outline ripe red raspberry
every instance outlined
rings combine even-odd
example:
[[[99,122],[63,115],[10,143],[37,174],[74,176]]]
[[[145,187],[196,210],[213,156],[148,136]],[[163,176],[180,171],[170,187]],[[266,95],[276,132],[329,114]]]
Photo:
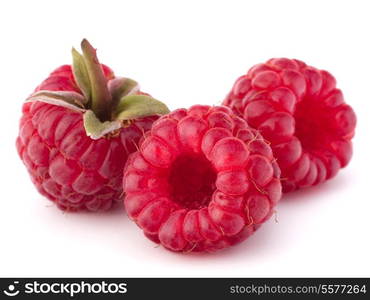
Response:
[[[130,156],[125,168],[123,184],[126,195],[124,202],[127,213],[142,229],[147,237],[173,251],[215,251],[238,243],[246,239],[264,222],[271,216],[274,207],[281,196],[280,171],[273,157],[271,149],[256,130],[249,128],[244,120],[236,116],[226,107],[215,107],[196,105],[187,110],[179,109],[162,117],[154,123],[152,128],[140,142],[139,151]]]
[[[74,51],[74,66],[66,65],[58,68],[36,88],[35,92],[23,106],[23,114],[20,121],[20,129],[16,144],[18,152],[39,192],[54,202],[61,209],[70,211],[85,210],[95,211],[109,209],[114,201],[122,200],[122,176],[124,165],[129,154],[136,151],[136,145],[145,131],[149,130],[152,124],[165,109],[159,110],[157,101],[147,96],[141,96],[136,82],[130,79],[115,77],[111,70],[97,61],[95,50],[86,40],[82,42],[83,56]],[[131,113],[134,108],[141,104],[153,104],[154,109],[147,111],[141,109],[141,113]]]
[[[352,145],[351,140],[354,135],[356,120],[355,114],[351,107],[344,102],[342,93],[336,86],[336,80],[329,72],[313,68],[298,60],[282,59],[271,59],[265,63],[254,66],[244,75],[237,79],[231,91],[225,99],[224,104],[232,108],[234,112],[241,116],[254,128],[258,129],[264,137],[269,141],[282,173],[283,192],[287,192],[300,188],[315,185],[333,177],[339,170],[347,165],[352,155]]]

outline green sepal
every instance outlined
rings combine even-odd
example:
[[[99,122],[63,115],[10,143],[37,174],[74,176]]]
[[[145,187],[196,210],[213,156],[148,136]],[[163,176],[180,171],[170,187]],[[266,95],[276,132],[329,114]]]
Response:
[[[95,112],[96,116],[103,122],[111,118],[112,103],[112,99],[107,86],[107,80],[104,74],[101,64],[100,64],[96,54],[96,51],[85,38],[81,43],[81,47],[86,68],[89,80],[91,87],[91,102],[90,108]]]
[[[112,96],[112,107],[116,107],[116,106],[123,97],[136,93],[139,89],[140,88],[138,83],[134,80],[129,78],[121,77],[117,77],[107,82],[109,91]]]
[[[114,119],[111,121],[101,121],[92,110],[87,110],[83,115],[84,126],[87,135],[93,139],[98,139],[109,133],[124,127],[128,120],[129,121],[148,116],[157,115],[163,115],[168,113],[169,111],[166,105],[159,101],[149,96],[143,95],[130,95],[123,97],[118,105]]]
[[[83,57],[76,49],[72,48],[72,59],[73,57],[72,69],[74,77],[78,86],[84,95],[87,100],[90,100],[91,96],[91,85],[87,69],[84,58]]]
[[[149,96],[143,95],[129,95],[122,98],[118,104],[115,110],[115,115],[114,119],[122,121],[127,120],[133,120],[138,118],[142,118],[147,116],[158,115],[163,115],[169,113],[168,107],[163,103]]]
[[[88,110],[83,114],[83,118],[84,126],[87,136],[91,137],[93,139],[98,139],[111,132],[121,128],[122,126],[122,122],[118,121],[103,121],[105,122],[100,121],[92,110]]]
[[[30,102],[39,101],[54,105],[66,107],[78,111],[85,111],[86,98],[80,94],[76,92],[70,91],[55,91],[41,90],[34,93],[26,99],[26,102]]]

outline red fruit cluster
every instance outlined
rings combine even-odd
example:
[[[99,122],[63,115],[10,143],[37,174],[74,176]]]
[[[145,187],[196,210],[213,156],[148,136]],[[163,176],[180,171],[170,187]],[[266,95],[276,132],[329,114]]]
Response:
[[[71,211],[85,210],[96,211],[107,210],[125,194],[124,205],[129,217],[134,220],[148,238],[172,251],[185,252],[214,251],[234,245],[246,239],[263,223],[270,218],[281,196],[282,188],[285,192],[318,184],[332,177],[349,162],[352,154],[352,140],[356,124],[356,117],[351,107],[346,104],[333,76],[328,72],[313,68],[298,60],[274,59],[255,66],[237,80],[224,102],[225,106],[196,105],[186,109],[179,109],[170,113],[165,104],[138,90],[138,84],[132,79],[114,76],[111,69],[99,63],[95,50],[85,38],[81,44],[82,54],[72,49],[73,64],[59,67],[39,85],[23,106],[19,135],[16,142],[18,152],[39,192],[51,200],[61,209]]]
[[[234,112],[245,119],[249,125],[258,130],[271,144],[272,149],[282,172],[282,182],[284,191],[289,191],[304,187],[313,186],[333,177],[339,170],[347,165],[352,155],[352,147],[351,140],[354,134],[356,123],[356,117],[351,107],[344,102],[342,93],[336,86],[335,78],[328,72],[311,67],[300,61],[281,58],[283,59],[272,59],[263,64],[259,64],[251,68],[247,74],[238,78],[223,104],[232,108]]]
[[[156,121],[139,145],[139,151],[130,156],[124,172],[125,207],[128,214],[142,229],[147,237],[173,251],[213,251],[227,247],[243,241],[271,216],[273,209],[281,195],[280,172],[269,146],[256,130],[249,128],[246,122],[232,113],[228,108],[196,105],[188,109],[178,109]]]
[[[55,202],[57,206],[64,210],[73,211],[86,209],[91,211],[106,210],[110,208],[114,202],[122,199],[122,171],[129,154],[136,150],[135,144],[139,141],[144,131],[148,130],[153,122],[158,117],[149,117],[133,121],[130,125],[100,139],[94,140],[87,136],[83,125],[82,114],[67,108],[42,102],[32,102],[23,104],[23,113],[20,123],[20,132],[17,141],[18,153],[26,166],[33,182],[40,193]],[[58,68],[45,80],[37,87],[36,91],[42,90],[55,91],[73,91],[81,93],[75,81],[70,64]],[[102,65],[103,70],[107,79],[114,78],[113,72],[107,67]]]

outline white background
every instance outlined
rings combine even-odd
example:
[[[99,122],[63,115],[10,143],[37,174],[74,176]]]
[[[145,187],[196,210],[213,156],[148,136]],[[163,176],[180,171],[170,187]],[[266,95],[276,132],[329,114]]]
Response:
[[[0,60],[1,103],[0,180],[1,185],[0,208],[0,276],[253,276],[370,276],[369,208],[370,142],[370,10],[369,1],[182,1],[61,1],[0,1]],[[70,214],[61,212],[36,192],[15,150],[15,142],[22,103],[26,96],[56,67],[71,61],[70,50],[72,46],[79,47],[80,39],[87,37],[98,50],[99,59],[114,69],[116,74],[135,78],[140,82],[143,90],[168,103],[171,109],[198,104],[219,104],[236,78],[253,65],[273,57],[298,58],[316,67],[329,70],[335,75],[348,103],[354,107],[358,117],[358,125],[354,145],[354,156],[349,166],[334,179],[318,187],[286,195],[278,206],[277,224],[273,218],[246,242],[228,250],[208,255],[186,255],[171,253],[145,239],[138,227],[129,220],[122,209],[100,214],[86,213]]]

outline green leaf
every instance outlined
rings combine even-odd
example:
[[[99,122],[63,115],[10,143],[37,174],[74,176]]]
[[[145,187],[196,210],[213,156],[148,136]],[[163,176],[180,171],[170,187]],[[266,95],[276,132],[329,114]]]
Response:
[[[93,110],[88,110],[84,113],[83,117],[86,134],[93,139],[98,139],[111,132],[124,127],[127,121],[147,116],[156,115],[162,115],[168,113],[169,111],[165,104],[151,97],[144,95],[130,95],[122,98],[118,106],[117,105],[116,118],[112,121],[101,121],[96,115]]]
[[[72,68],[73,74],[78,86],[84,95],[87,100],[89,101],[91,96],[91,85],[84,59],[82,55],[76,50],[72,47],[72,55],[73,61]]]
[[[122,98],[118,104],[115,111],[116,115],[116,120],[131,120],[148,116],[157,115],[163,115],[169,113],[169,110],[165,104],[149,96],[143,95],[129,95]]]
[[[110,120],[111,116],[111,112],[112,108],[111,104],[112,100],[108,88],[107,84],[107,80],[104,74],[101,64],[100,64],[96,54],[96,50],[92,46],[85,38],[81,43],[81,47],[89,79],[91,86],[91,108],[95,113],[98,118],[102,121]]]
[[[108,84],[108,88],[112,97],[112,107],[116,107],[116,106],[123,97],[126,96],[136,93],[139,89],[139,86],[137,82],[129,78],[121,77],[117,77],[107,82],[109,83]]]
[[[92,110],[88,110],[84,113],[83,118],[85,130],[87,135],[93,139],[98,139],[102,137],[108,133],[118,129],[122,127],[122,122],[118,121],[103,121],[105,122],[100,121]]]
[[[85,111],[85,107],[87,100],[80,94],[76,92],[68,91],[53,91],[41,90],[34,93],[25,100],[28,102],[40,101],[54,105],[66,107],[78,111]]]

